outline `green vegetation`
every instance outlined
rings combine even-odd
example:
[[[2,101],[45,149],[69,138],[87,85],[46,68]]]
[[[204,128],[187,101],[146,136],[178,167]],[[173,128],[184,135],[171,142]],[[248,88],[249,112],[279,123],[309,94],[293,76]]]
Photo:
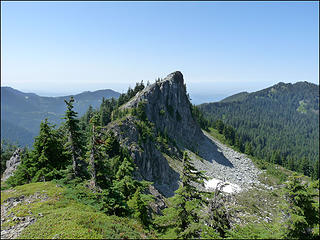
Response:
[[[98,211],[92,207],[69,198],[66,194],[67,189],[63,187],[59,187],[55,182],[46,182],[44,183],[33,183],[15,187],[14,189],[1,193],[1,202],[5,201],[11,197],[18,197],[22,196],[31,197],[31,203],[26,204],[22,203],[12,208],[8,214],[11,212],[16,216],[21,217],[34,217],[38,218],[36,222],[25,229],[19,237],[22,239],[30,239],[42,237],[45,238],[73,239],[78,238],[82,239],[103,238],[146,238],[150,233],[144,230],[142,225],[135,219],[126,218],[114,216],[110,216]],[[47,197],[43,199],[32,198],[36,194]],[[39,217],[40,213],[44,217]]]
[[[14,152],[18,147],[6,141],[2,140],[1,143],[1,175],[2,175],[6,168],[6,162],[10,159]]]
[[[209,125],[209,124],[208,120],[204,117],[204,115],[200,109],[198,109],[200,108],[194,105],[190,105],[190,109],[194,120],[198,123],[201,128],[207,130]]]
[[[285,195],[287,200],[284,209],[284,213],[287,217],[285,221],[285,231],[284,236],[287,238],[309,238],[307,239],[315,238],[319,233],[319,180],[309,185],[307,183],[303,183],[301,176],[294,175],[290,176],[288,182],[286,182]]]
[[[135,166],[129,153],[124,149],[120,147],[119,143],[112,132],[106,133],[103,127],[99,125],[101,118],[100,112],[95,112],[90,107],[84,118],[80,121],[77,118],[77,114],[73,109],[73,105],[74,99],[71,97],[70,101],[65,101],[67,108],[65,116],[65,123],[59,129],[55,129],[46,120],[41,124],[39,136],[36,139],[33,150],[24,152],[21,163],[14,175],[9,178],[6,184],[10,186],[15,186],[34,182],[56,180],[60,179],[59,183],[66,187],[66,195],[69,199],[89,205],[101,212],[108,214],[113,214],[119,216],[132,216],[145,224],[149,223],[148,215],[146,215],[147,203],[153,199],[142,193],[150,183],[137,181],[133,179],[133,174]],[[141,123],[145,123],[146,119],[144,108],[141,104],[136,111]],[[81,122],[90,121],[84,130],[80,128]],[[141,215],[141,209],[145,209],[145,213]]]
[[[220,101],[221,102],[234,102],[238,101],[238,102],[242,101],[246,99],[247,95],[249,95],[249,93],[247,92],[241,92],[236,94],[235,94],[231,96],[227,97]]]
[[[7,185],[15,186],[31,182],[45,181],[61,178],[61,174],[59,171],[67,166],[68,162],[68,157],[64,149],[61,132],[55,129],[48,122],[46,118],[45,121],[41,123],[40,128],[40,133],[38,137],[37,136],[34,143],[34,147],[32,151],[25,150],[21,158],[21,163],[18,168],[14,175],[10,177],[7,181]]]
[[[121,239],[136,238],[234,238],[303,238],[316,239],[319,235],[319,200],[318,195],[319,180],[311,182],[309,177],[298,177],[282,167],[294,165],[293,158],[277,149],[271,152],[269,158],[260,160],[256,143],[247,136],[242,135],[232,124],[226,123],[223,116],[219,119],[207,119],[199,107],[190,105],[193,118],[204,129],[217,139],[235,149],[251,156],[255,164],[265,172],[260,175],[260,182],[273,186],[273,190],[258,189],[246,189],[236,196],[224,194],[218,187],[214,193],[203,192],[205,176],[203,172],[197,170],[186,152],[182,153],[173,140],[168,137],[167,130],[159,131],[147,118],[145,102],[140,102],[136,108],[128,109],[120,107],[145,87],[142,82],[131,89],[118,100],[103,100],[99,109],[90,108],[80,120],[74,108],[74,99],[65,102],[67,107],[63,124],[56,128],[45,119],[41,124],[39,135],[35,140],[33,149],[24,149],[21,163],[14,175],[4,183],[11,188],[1,192],[1,204],[17,199],[21,202],[10,209],[7,218],[18,217],[33,217],[38,219],[23,231],[19,237],[28,239],[41,237],[46,238],[117,238]],[[155,199],[149,194],[148,187],[153,183],[138,180],[135,176],[136,166],[129,152],[121,146],[116,136],[105,126],[112,121],[120,121],[129,114],[134,121],[139,133],[140,144],[152,141],[172,166],[181,169],[180,180],[181,184],[174,196],[166,200],[168,207],[163,210],[161,214],[156,214],[150,206]],[[178,111],[167,104],[166,109],[160,110],[159,115],[169,114],[177,123],[182,119]],[[1,156],[6,160],[16,147],[4,144],[1,148]],[[307,158],[302,158],[300,171],[306,174],[313,175]],[[268,98],[276,99],[280,89],[274,89],[267,94]],[[2,229],[16,225],[15,221],[11,220],[2,224]],[[251,98],[249,94],[245,99]]]
[[[306,114],[307,113],[307,109],[306,108],[307,104],[302,100],[298,102],[300,103],[298,104],[300,104],[298,108],[297,109],[298,112]]]
[[[133,97],[140,91],[144,89],[145,86],[142,80],[141,83],[136,83],[136,85],[134,89],[132,89],[129,87],[126,94],[121,94],[118,99],[118,106],[120,106],[127,102]]]
[[[163,116],[164,114],[165,116],[165,110],[163,109],[161,109],[159,113],[159,114]]]
[[[71,96],[57,97],[42,97],[32,93],[24,93],[9,87],[1,87],[1,140],[6,140],[15,145],[18,145],[22,147],[31,147],[34,139],[39,133],[39,128],[41,121],[48,117],[48,121],[56,125],[60,125],[63,121],[61,117],[64,113],[64,105],[65,107],[64,99],[69,99]],[[75,109],[81,117],[85,113],[91,104],[93,109],[99,107],[102,98],[118,98],[120,94],[109,89],[90,92],[89,91],[74,95],[75,103],[74,102]]]
[[[319,86],[304,82],[300,82],[295,84],[288,84],[280,83],[270,88],[246,95],[241,101],[230,101],[206,104],[203,104],[199,106],[208,122],[208,126],[212,126],[220,131],[222,129],[217,124],[221,121],[224,125],[233,126],[235,134],[234,143],[243,152],[244,152],[271,163],[276,163],[289,169],[310,176],[314,179],[319,179],[319,115]],[[232,141],[232,135],[229,140]]]

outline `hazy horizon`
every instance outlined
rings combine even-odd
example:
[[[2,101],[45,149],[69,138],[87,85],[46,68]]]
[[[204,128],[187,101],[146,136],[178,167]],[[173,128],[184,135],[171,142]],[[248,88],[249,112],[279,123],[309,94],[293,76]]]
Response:
[[[189,91],[188,90],[190,87],[187,86],[187,91],[190,95],[191,101],[194,104],[199,104],[211,102],[217,102],[224,99],[225,98],[238,93],[243,92],[247,92],[251,93],[257,91],[270,87],[271,87],[271,85],[260,89],[256,89],[252,91],[245,90],[241,91],[227,93],[229,92],[220,92],[210,93],[210,94],[202,92],[203,93],[193,93]],[[42,97],[59,97],[79,94],[88,91],[92,92],[102,90],[112,90],[119,93],[124,93],[127,91],[118,91],[114,89],[108,88],[96,89],[79,91],[79,92],[75,91],[71,92],[51,92],[31,90],[32,91],[15,88],[13,89],[26,93],[34,93]],[[3,87],[12,87],[10,86],[0,86]],[[151,84],[155,82],[150,81]],[[135,86],[129,86],[133,88]],[[318,85],[319,86],[320,85],[316,83],[316,85]],[[143,82],[146,84],[146,81]]]
[[[9,86],[24,92],[33,92],[39,95],[71,94],[102,89],[110,89],[122,93],[142,80],[152,82],[159,77],[163,78],[177,69],[183,73],[188,91],[195,104],[219,100],[233,94],[245,91],[251,92],[263,89],[279,82],[294,83],[300,81],[306,81],[318,84],[319,45],[318,2],[1,2],[1,86]]]

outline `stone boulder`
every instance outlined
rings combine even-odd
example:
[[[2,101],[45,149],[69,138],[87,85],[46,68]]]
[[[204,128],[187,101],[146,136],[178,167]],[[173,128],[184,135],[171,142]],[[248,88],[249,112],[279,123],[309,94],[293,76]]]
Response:
[[[21,157],[22,149],[18,148],[13,154],[11,158],[6,162],[6,170],[4,172],[1,180],[4,181],[6,181],[9,177],[13,175],[14,172],[17,168],[21,162]]]

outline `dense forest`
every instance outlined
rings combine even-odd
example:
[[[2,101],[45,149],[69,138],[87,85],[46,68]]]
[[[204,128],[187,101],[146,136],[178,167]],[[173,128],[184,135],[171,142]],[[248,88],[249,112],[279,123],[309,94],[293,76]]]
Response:
[[[142,82],[136,84],[134,89],[129,89],[126,94],[120,95],[119,99],[103,99],[99,109],[89,108],[85,115],[79,118],[74,109],[74,99],[65,100],[66,108],[63,124],[57,127],[51,124],[45,119],[40,126],[40,133],[36,138],[32,149],[24,148],[21,163],[15,173],[5,183],[10,187],[36,182],[55,181],[68,189],[66,195],[70,199],[87,204],[108,215],[137,219],[149,232],[151,237],[168,238],[239,238],[250,237],[271,238],[275,237],[290,238],[316,238],[319,234],[316,230],[319,226],[318,205],[314,194],[320,181],[309,184],[304,183],[301,177],[295,175],[287,179],[285,191],[286,200],[282,209],[284,215],[289,216],[280,225],[277,221],[269,224],[262,224],[239,226],[235,229],[231,227],[230,214],[225,206],[226,200],[219,188],[214,192],[202,192],[194,184],[203,185],[206,179],[205,173],[197,170],[185,151],[182,160],[182,171],[180,175],[181,184],[173,197],[167,200],[167,206],[160,215],[152,211],[149,204],[154,200],[148,189],[152,183],[135,179],[134,174],[136,167],[128,151],[122,147],[115,136],[105,127],[108,123],[119,119],[131,113],[136,119],[142,140],[148,138],[150,129],[152,125],[146,117],[144,105],[140,104],[129,111],[119,110],[120,106],[128,101],[146,86]],[[241,135],[232,127],[219,120],[215,121],[206,119],[203,113],[197,107],[190,105],[193,116],[203,129],[213,126],[233,145],[252,155],[256,149],[254,140],[251,147],[246,146],[252,142],[248,139],[241,139]],[[1,172],[3,172],[3,163],[14,149],[12,145],[3,142],[1,146]]]
[[[288,84],[280,83],[269,88],[249,94],[242,94],[240,99],[238,95],[228,98],[227,101],[199,105],[199,108],[203,113],[202,127],[206,123],[215,128],[231,137],[231,143],[236,145],[240,151],[245,152],[258,158],[274,163],[282,165],[291,170],[297,171],[314,178],[319,178],[319,86],[305,82],[299,82],[295,84]]]

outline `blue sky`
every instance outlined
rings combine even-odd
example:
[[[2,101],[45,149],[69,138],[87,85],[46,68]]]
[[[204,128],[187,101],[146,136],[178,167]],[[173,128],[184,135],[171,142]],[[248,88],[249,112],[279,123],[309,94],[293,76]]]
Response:
[[[319,4],[315,2],[1,2],[1,85],[13,87],[23,91],[35,92],[41,95],[55,95],[110,88],[123,93],[130,86],[141,80],[153,82],[157,77],[163,77],[176,70],[180,70],[184,75],[188,90],[195,103],[213,101],[241,91],[256,91],[280,82],[308,81],[318,84],[319,44]]]

